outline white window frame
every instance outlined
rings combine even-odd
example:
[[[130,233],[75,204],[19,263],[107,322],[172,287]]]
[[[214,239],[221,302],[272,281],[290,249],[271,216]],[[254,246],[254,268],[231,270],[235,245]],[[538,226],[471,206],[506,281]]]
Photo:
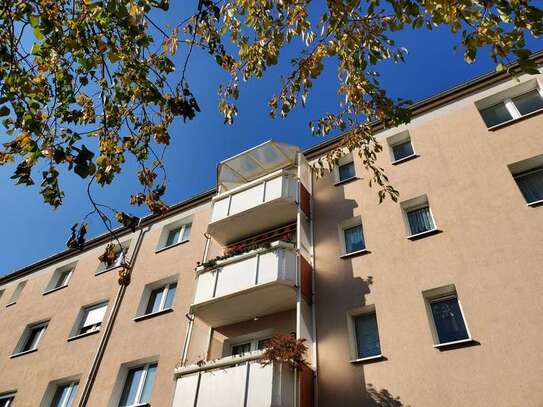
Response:
[[[125,253],[129,252],[131,240],[126,240],[121,243],[121,250],[119,254],[115,260],[109,267],[106,263],[102,262],[99,263],[95,276],[105,273],[114,269],[121,266],[123,261],[125,258]],[[115,245],[118,247],[118,244]]]
[[[350,152],[340,157],[336,165],[334,166],[332,171],[334,179],[334,185],[339,185],[348,182],[352,180],[358,179],[355,161],[351,152]],[[350,163],[354,164],[353,165],[354,171],[354,176],[341,180],[340,177],[339,167]]]
[[[192,231],[193,221],[192,215],[178,220],[168,224],[163,227],[155,252],[159,252],[167,249],[190,241]],[[167,245],[168,236],[170,232],[177,229],[180,229],[179,237],[177,242]],[[189,236],[184,239],[185,232],[188,227],[189,229]]]
[[[389,147],[389,154],[392,165],[396,165],[409,160],[418,156],[415,149],[409,130],[405,130],[401,132],[391,136],[386,139],[387,143]],[[412,147],[413,153],[405,157],[398,159],[395,158],[393,149],[394,147],[408,141],[409,141]]]
[[[430,203],[426,194],[407,200],[400,203],[400,207],[402,211],[402,216],[404,221],[404,225],[406,234],[406,238],[411,240],[431,234],[439,231]],[[408,212],[423,208],[424,207],[428,207],[431,218],[433,224],[433,228],[429,230],[423,232],[412,234],[408,216]]]
[[[340,243],[341,251],[340,258],[349,257],[354,255],[368,252],[366,236],[364,232],[364,227],[362,221],[361,216],[355,216],[355,217],[342,221],[338,226],[338,231]],[[347,252],[345,237],[345,230],[353,228],[359,226],[360,226],[362,231],[362,235],[364,240],[364,249],[358,250],[351,252]]]
[[[25,281],[20,281],[16,286],[6,306],[7,307],[14,305],[18,300],[26,285],[28,280],[23,280]]]
[[[69,283],[74,271],[76,266],[76,262],[56,268],[54,271],[51,278],[48,283],[43,293],[44,295],[61,289],[67,287]],[[65,273],[67,273],[67,277],[62,285],[56,285],[60,280],[60,276]]]
[[[224,343],[223,352],[223,357],[232,357],[241,356],[244,354],[240,354],[234,355],[232,354],[234,346],[250,343],[250,353],[257,352],[262,352],[258,348],[258,343],[263,340],[268,340],[272,338],[273,334],[273,329],[264,330],[240,336],[235,337],[231,339],[227,339]]]
[[[107,318],[108,307],[109,303],[107,300],[102,300],[91,304],[81,307],[78,316],[68,339],[69,341],[77,338],[82,337],[100,332],[101,326]],[[80,332],[83,328],[83,324],[89,312],[95,309],[101,308],[101,307],[105,306],[104,316],[99,324],[93,324],[98,326],[94,329],[83,333]]]
[[[54,385],[53,391],[51,397],[51,401],[49,402],[49,406],[52,404],[55,394],[58,389],[62,387],[66,387],[66,385],[69,389],[69,390],[66,397],[63,400],[61,399],[62,402],[60,407],[68,407],[68,402],[76,386],[79,387],[79,383],[80,382],[77,380],[66,382],[61,382],[57,384]]]
[[[26,326],[22,334],[12,355],[11,356],[12,358],[17,356],[32,352],[37,351],[42,340],[49,323],[49,320],[46,320],[33,323]],[[28,341],[32,332],[37,329],[41,329],[38,334],[35,345],[31,348],[25,350],[24,348]]]
[[[533,79],[505,90],[475,103],[478,109],[484,124],[487,125],[482,116],[482,111],[493,107],[503,103],[508,111],[512,118],[510,119],[486,128],[489,130],[497,128],[525,117],[528,117],[539,112],[543,111],[543,109],[538,109],[527,114],[523,115],[519,112],[513,101],[513,99],[533,91],[536,89],[543,99],[543,90],[537,79]]]
[[[461,302],[454,284],[444,286],[424,291],[422,292],[431,331],[433,342],[433,347],[438,348],[472,342],[473,340],[465,314]],[[432,303],[453,298],[456,298],[468,337],[460,340],[447,342],[440,342],[435,321],[433,315],[431,307]]]
[[[520,176],[524,173],[534,170],[534,171],[543,168],[543,154],[537,156],[531,157],[527,159],[516,162],[507,166],[509,170],[522,199],[526,204],[526,205],[531,207],[536,206],[543,204],[543,200],[539,200],[531,202],[526,201],[522,192],[516,180]]]
[[[147,306],[150,300],[151,293],[155,290],[160,288],[171,287],[171,285],[175,284],[179,285],[178,278],[179,280],[179,273],[148,284],[145,286],[139,302],[136,314],[134,318],[135,321],[138,321],[142,319],[146,319],[147,317],[160,314],[169,312],[174,310],[173,304],[172,302],[172,307],[164,309],[163,307],[165,303],[166,299],[164,291],[161,300],[161,309],[158,311],[150,313],[146,313]],[[176,290],[176,296],[178,293],[177,288]]]
[[[128,375],[131,370],[143,368],[142,376],[139,381],[135,399],[135,404],[130,405],[125,407],[133,407],[145,405],[141,403],[141,398],[147,377],[148,372],[150,365],[157,364],[157,372],[158,370],[158,362],[152,362],[146,363],[143,365],[137,365],[127,368],[125,376],[124,383],[121,390],[121,397],[127,383]],[[119,405],[121,400],[119,398],[118,405]]]
[[[154,312],[147,313],[144,315],[149,315],[155,313],[161,312],[167,310],[164,308],[168,293],[172,290],[171,289],[172,285],[177,285],[177,282],[173,282],[165,285],[164,286],[162,290],[162,294],[158,310]],[[151,299],[149,295],[147,306],[146,308],[148,307],[150,299]],[[151,293],[156,290],[161,287],[158,287],[151,291]],[[168,308],[166,309],[171,309],[172,307]]]
[[[6,403],[5,407],[10,407],[12,403],[12,402],[15,398],[16,391],[12,392],[10,392],[2,394],[0,394],[0,402],[8,400],[7,401],[7,405]]]
[[[379,335],[379,342],[381,354],[360,358],[358,356],[358,344],[355,319],[358,317],[370,314],[374,314],[377,322],[378,330],[380,334],[379,324],[376,309],[374,304],[369,304],[364,306],[349,310],[348,310],[346,315],[347,319],[347,327],[351,357],[350,363],[357,363],[375,360],[383,358],[383,349],[381,341],[381,336]]]

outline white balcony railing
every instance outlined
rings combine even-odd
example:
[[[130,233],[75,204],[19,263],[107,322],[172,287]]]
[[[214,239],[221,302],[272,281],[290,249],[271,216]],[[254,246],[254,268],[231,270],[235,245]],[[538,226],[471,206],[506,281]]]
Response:
[[[229,244],[236,240],[250,235],[261,230],[287,223],[296,219],[296,204],[298,193],[298,185],[296,176],[285,170],[280,170],[273,173],[218,195],[213,200],[211,220],[207,230],[220,244]]]
[[[194,301],[191,307],[191,311],[213,326],[239,321],[261,315],[288,309],[295,304],[295,292],[293,288],[296,284],[297,260],[297,255],[292,244],[284,242],[274,242],[269,249],[259,249],[219,262],[213,269],[202,269],[198,270],[196,289]]]
[[[286,365],[277,362],[264,366],[259,363],[260,351],[245,355],[228,357],[200,366],[190,366],[176,369],[177,380],[173,407],[271,407],[294,407],[294,390],[295,380],[293,370]]]

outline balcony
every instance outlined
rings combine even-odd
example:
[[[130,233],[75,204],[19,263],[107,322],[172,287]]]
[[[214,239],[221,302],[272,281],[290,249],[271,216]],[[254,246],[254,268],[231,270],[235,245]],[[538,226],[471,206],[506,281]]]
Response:
[[[259,179],[248,183],[216,196],[213,200],[212,216],[207,231],[218,243],[224,246],[262,231],[286,224],[296,220],[297,210],[297,193],[298,186],[296,176],[285,170],[280,170]]]
[[[263,367],[258,361],[261,353],[257,351],[245,355],[227,357],[214,362],[210,362],[201,366],[195,365],[176,369],[177,380],[173,407],[271,407],[293,407],[295,403],[295,380],[293,370],[286,365],[275,362]]]
[[[261,248],[220,261],[212,267],[197,269],[197,282],[194,302],[191,306],[190,312],[212,327],[222,326],[294,308],[296,304],[296,289],[297,255],[292,244],[279,241],[271,243],[267,248]]]

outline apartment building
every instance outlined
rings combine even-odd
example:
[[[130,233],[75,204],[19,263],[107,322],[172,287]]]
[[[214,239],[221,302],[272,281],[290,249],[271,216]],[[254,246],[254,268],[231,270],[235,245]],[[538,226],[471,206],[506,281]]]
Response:
[[[521,75],[517,81],[502,73],[490,73],[413,105],[413,122],[398,129],[375,128],[384,149],[378,161],[401,194],[398,203],[387,199],[379,205],[375,188],[370,188],[360,157],[346,152],[334,169],[320,179],[315,176],[311,164],[341,141],[339,137],[304,151],[274,139],[218,163],[217,188],[170,207],[168,214],[143,218],[135,232],[122,227],[117,231],[131,270],[130,285],[118,285],[118,274],[123,258],[108,266],[97,259],[110,237],[95,237],[82,251],[67,250],[0,278],[0,406],[84,406],[261,407],[398,406],[543,407],[543,328],[543,272],[543,75]],[[305,367],[295,370],[278,361],[263,366],[259,361],[270,337],[283,333],[306,341]]]

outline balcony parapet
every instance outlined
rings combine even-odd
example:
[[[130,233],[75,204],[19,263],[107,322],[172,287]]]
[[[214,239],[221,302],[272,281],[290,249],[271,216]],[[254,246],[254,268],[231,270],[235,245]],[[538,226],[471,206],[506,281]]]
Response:
[[[293,244],[281,241],[271,242],[269,247],[259,248],[224,260],[220,260],[211,267],[200,266],[197,270],[197,281],[194,301],[190,311],[211,326],[215,327],[287,310],[295,307],[296,299],[296,293],[298,257]]]

